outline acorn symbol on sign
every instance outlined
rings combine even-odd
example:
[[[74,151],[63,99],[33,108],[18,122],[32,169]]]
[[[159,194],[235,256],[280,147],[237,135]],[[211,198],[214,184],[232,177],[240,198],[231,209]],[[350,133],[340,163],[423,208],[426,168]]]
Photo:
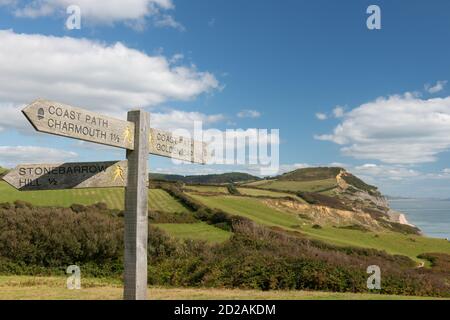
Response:
[[[45,113],[43,108],[39,108],[37,114],[38,120],[42,120],[44,117]]]

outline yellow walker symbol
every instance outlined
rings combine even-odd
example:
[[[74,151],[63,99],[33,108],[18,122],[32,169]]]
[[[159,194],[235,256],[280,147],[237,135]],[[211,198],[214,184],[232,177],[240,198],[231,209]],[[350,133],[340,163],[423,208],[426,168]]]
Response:
[[[114,173],[114,181],[115,181],[120,177],[123,182],[124,180],[124,171],[123,169],[120,165],[116,165],[116,167],[113,173]]]
[[[132,138],[131,140],[132,135],[131,131],[129,127],[126,127],[125,131],[124,132],[124,140],[129,142],[130,143],[132,142]]]

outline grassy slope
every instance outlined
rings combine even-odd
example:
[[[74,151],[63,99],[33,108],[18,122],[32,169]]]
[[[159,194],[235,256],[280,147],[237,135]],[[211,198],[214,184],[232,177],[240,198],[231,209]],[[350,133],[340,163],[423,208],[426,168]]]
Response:
[[[258,223],[271,226],[281,226],[287,229],[294,230],[295,226],[299,224],[300,220],[293,214],[290,214],[275,210],[266,206],[258,199],[248,197],[226,196],[208,196],[190,195],[205,204],[206,206],[223,210],[228,213],[246,217]]]
[[[242,195],[254,196],[258,196],[279,197],[293,197],[298,199],[301,200],[301,198],[297,197],[293,194],[281,192],[276,192],[268,190],[260,189],[249,188],[239,187],[238,190]]]
[[[204,223],[199,223],[185,224],[180,223],[176,224],[156,224],[154,225],[162,229],[171,235],[178,238],[185,239],[204,240],[211,243],[218,243],[223,242],[227,240],[231,237],[232,233],[215,227]]]
[[[29,202],[37,206],[51,206],[68,207],[75,203],[86,205],[90,205],[99,202],[105,202],[109,208],[119,209],[123,209],[124,203],[124,189],[120,188],[77,189],[48,191],[35,191],[21,192],[16,190],[6,183],[0,180],[0,202],[13,202],[17,200],[21,200]],[[156,210],[172,212],[184,212],[189,210],[166,192],[159,189],[151,189],[149,192],[149,205],[151,209]]]
[[[396,233],[380,233],[376,238],[374,233],[367,233],[353,230],[339,229],[326,227],[322,229],[314,229],[308,226],[298,227],[304,222],[293,214],[276,210],[266,206],[259,200],[254,198],[225,196],[209,197],[192,195],[210,207],[221,209],[232,214],[241,215],[251,219],[258,223],[271,226],[280,226],[286,229],[300,231],[312,237],[341,245],[348,245],[381,249],[393,254],[403,254],[415,259],[418,254],[425,252],[442,252],[450,254],[450,243],[442,240],[423,237],[407,236]],[[117,188],[60,190],[56,191],[20,192],[14,189],[4,182],[0,182],[0,202],[12,202],[18,199],[28,201],[39,206],[60,206],[67,207],[74,203],[91,204],[101,201],[106,202],[110,208],[123,208],[123,189]],[[151,209],[174,212],[179,212],[188,210],[163,190],[157,189],[150,191],[149,201]],[[178,237],[199,238],[199,225],[183,229],[175,225],[165,227],[169,234]],[[208,226],[212,229],[202,231],[207,239],[225,239],[222,230]]]
[[[299,191],[310,192],[316,192],[325,189],[331,188],[337,185],[336,179],[323,179],[325,180],[303,181],[282,181],[268,180],[263,183],[251,184],[249,185],[255,186],[259,188],[266,189],[274,189],[282,191],[299,192]]]
[[[406,235],[390,232],[378,233],[366,232],[328,227],[321,229],[315,229],[310,226],[295,227],[302,224],[302,220],[290,213],[286,213],[266,206],[259,200],[250,198],[226,196],[218,196],[210,197],[194,195],[194,197],[208,206],[220,209],[230,213],[243,216],[251,219],[258,223],[270,226],[279,226],[289,230],[299,231],[311,237],[335,244],[349,246],[353,246],[373,248],[385,251],[392,254],[399,254],[408,256],[418,261],[417,257],[420,253],[429,252],[441,252],[450,254],[450,242],[443,240],[417,236]]]
[[[102,201],[108,204],[109,208],[123,209],[124,193],[123,189],[119,188],[83,189],[62,190],[52,191],[24,192],[19,192],[4,182],[0,182],[0,202],[13,202],[16,200],[24,200],[38,206],[53,206],[68,207],[74,203],[88,205]],[[201,223],[197,224],[158,224],[157,226],[164,230],[169,234],[178,238],[202,239],[214,243],[226,241],[232,234],[226,231]],[[149,207],[154,210],[169,212],[188,212],[189,210],[165,191],[160,189],[151,189],[149,192]]]
[[[97,279],[81,278],[81,284],[82,288],[79,290],[68,290],[66,287],[66,277],[41,277],[19,276],[0,276],[0,300],[30,300],[34,299],[77,300],[117,300],[122,299],[123,291],[122,283],[114,279]],[[268,299],[291,300],[399,300],[403,299],[407,300],[424,299],[428,298],[416,297],[396,296],[392,295],[341,293],[310,291],[265,291],[230,289],[186,288],[172,288],[150,287],[148,293],[149,299],[156,300],[234,300],[238,299],[251,300],[264,300]]]
[[[218,186],[198,185],[189,185],[184,188],[200,192],[209,192],[218,193],[229,194],[227,187],[223,186],[223,187]]]

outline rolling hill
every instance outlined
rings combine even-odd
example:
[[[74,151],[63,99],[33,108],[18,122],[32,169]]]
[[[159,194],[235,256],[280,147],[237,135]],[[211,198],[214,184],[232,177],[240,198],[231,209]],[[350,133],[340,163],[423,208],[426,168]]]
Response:
[[[216,174],[200,175],[192,175],[188,176],[176,175],[165,174],[151,173],[149,175],[150,180],[169,181],[176,182],[180,182],[194,184],[219,184],[234,183],[251,181],[260,180],[260,178],[246,173],[233,172],[231,173]]]
[[[253,268],[274,268],[269,274],[281,272],[278,264],[292,268],[291,261],[312,264],[317,272],[335,272],[334,264],[338,264],[340,268],[346,268],[349,260],[355,268],[372,263],[392,266],[387,268],[405,268],[411,272],[419,272],[418,267],[425,266],[428,272],[437,272],[436,277],[442,276],[435,267],[436,255],[445,261],[450,255],[450,243],[442,239],[427,238],[418,234],[416,229],[393,222],[390,218],[390,210],[385,199],[378,190],[341,168],[315,168],[298,170],[266,180],[255,179],[251,176],[238,174],[196,177],[197,181],[208,182],[183,184],[169,182],[169,177],[149,190],[150,225],[160,230],[165,236],[156,234],[152,230],[153,241],[168,241],[162,248],[159,243],[156,248],[164,249],[161,260],[153,260],[151,268],[159,268],[162,281],[169,273],[175,282],[179,271],[198,267],[199,281],[213,281],[220,273],[222,281],[235,273],[226,271],[235,267],[239,270],[248,270],[254,276]],[[72,203],[87,205],[104,202],[117,211],[96,212],[95,206],[89,207],[89,214],[108,214],[104,219],[120,220],[121,215],[117,212],[123,208],[123,189],[115,188],[25,192],[18,192],[4,182],[0,182],[0,213],[13,220],[22,212],[31,215],[45,215],[51,211],[59,212],[60,221],[65,224],[67,214],[72,215],[72,219],[78,219]],[[231,192],[223,182],[230,178],[239,180],[243,177],[253,179],[234,184],[238,193]],[[273,260],[271,255],[264,258],[260,255],[271,246],[278,260]],[[340,281],[352,277],[354,271],[334,276]],[[316,290],[324,288],[321,284],[314,288],[307,285],[303,288]],[[193,250],[191,257],[177,254]],[[11,204],[17,200],[30,202],[32,206],[21,203]],[[211,270],[210,274],[201,280],[204,270]],[[247,278],[237,275],[233,283]],[[193,276],[193,284],[198,285],[197,276]],[[202,258],[198,258],[201,247],[204,251]],[[256,284],[254,288],[264,288],[263,284]],[[347,284],[341,289],[333,289],[347,291]],[[298,279],[307,279],[307,273]],[[246,283],[255,283],[249,277]],[[0,241],[9,241],[0,237]],[[249,256],[254,260],[247,261]],[[179,285],[178,281],[171,285]],[[76,231],[73,236],[78,237]]]

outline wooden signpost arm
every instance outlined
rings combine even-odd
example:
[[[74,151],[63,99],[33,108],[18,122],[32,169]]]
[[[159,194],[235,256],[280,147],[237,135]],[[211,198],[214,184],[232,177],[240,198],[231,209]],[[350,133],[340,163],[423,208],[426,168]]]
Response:
[[[149,138],[150,117],[149,113],[139,110],[128,112],[128,121],[135,123],[134,141],[135,145],[133,150],[127,150],[128,170],[128,183],[125,193],[125,215],[124,213],[125,225],[124,237],[125,245],[124,268],[124,300],[143,300],[147,299],[147,250],[148,228],[148,190],[147,186],[148,176],[147,164],[149,149],[148,136]]]

